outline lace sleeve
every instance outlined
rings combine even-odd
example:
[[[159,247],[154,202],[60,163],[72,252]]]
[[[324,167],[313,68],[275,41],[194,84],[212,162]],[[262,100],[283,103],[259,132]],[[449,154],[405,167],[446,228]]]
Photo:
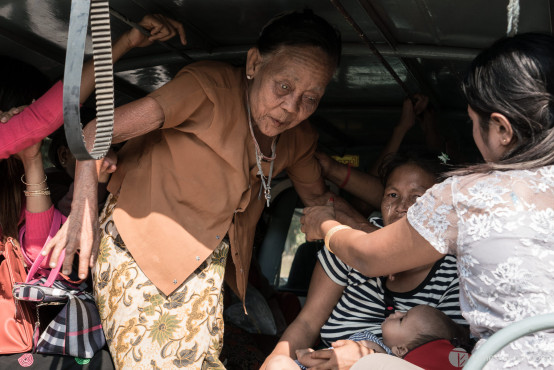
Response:
[[[458,217],[453,202],[453,190],[454,181],[452,177],[436,185],[431,188],[410,207],[407,214],[408,220],[412,227],[422,236],[438,251],[445,254],[449,253],[456,255],[456,243],[458,231]]]

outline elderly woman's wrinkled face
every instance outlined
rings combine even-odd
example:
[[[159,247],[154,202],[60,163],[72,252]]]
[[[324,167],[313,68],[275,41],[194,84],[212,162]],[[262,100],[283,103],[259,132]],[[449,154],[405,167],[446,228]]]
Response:
[[[434,176],[417,165],[412,163],[408,163],[400,166],[393,170],[387,181],[381,205],[381,209],[384,225],[388,225],[396,221],[405,216],[409,207],[414,204],[417,198],[424,194],[426,190],[434,185],[436,181]]]
[[[252,120],[262,134],[271,137],[275,136],[297,125],[311,115],[316,109],[334,72],[335,68],[327,54],[318,47],[283,46],[272,54],[261,56],[256,48],[249,50],[246,73],[252,77],[249,93],[249,99],[251,108]]]

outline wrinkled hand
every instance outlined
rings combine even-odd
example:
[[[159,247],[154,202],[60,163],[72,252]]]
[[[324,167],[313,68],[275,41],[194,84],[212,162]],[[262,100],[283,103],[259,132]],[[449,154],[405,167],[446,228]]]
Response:
[[[18,114],[22,112],[27,106],[28,105],[25,105],[21,106],[12,108],[6,112],[0,111],[0,123],[5,123],[9,121],[13,116]]]
[[[307,241],[319,240],[324,239],[324,233],[322,232],[321,225],[326,221],[335,220],[335,211],[333,202],[329,201],[327,205],[323,206],[319,206],[307,207],[303,209],[303,215],[300,220],[301,224],[302,224],[301,231],[305,233]]]
[[[314,155],[315,157],[318,161],[322,169],[322,175],[326,178],[328,178],[331,173],[333,173],[335,167],[340,164],[332,158],[326,154],[322,152],[315,152]]]
[[[95,161],[85,161],[83,162],[78,162],[75,181],[74,196],[72,203],[71,212],[67,220],[55,236],[48,242],[43,251],[44,256],[52,251],[50,262],[51,267],[55,266],[61,253],[65,248],[65,257],[62,272],[67,275],[71,274],[74,255],[79,249],[79,266],[78,270],[79,278],[83,279],[87,277],[90,267],[94,266],[97,257],[99,244],[99,229],[97,205],[97,189],[96,166]]]
[[[325,370],[329,369],[336,370],[346,370],[351,368],[351,366],[361,358],[366,355],[374,353],[374,351],[357,342],[349,340],[341,340],[333,343],[333,350],[324,350],[316,351],[310,354],[311,358],[323,361],[322,363],[313,367],[310,367],[310,370]]]
[[[186,45],[186,37],[183,25],[177,21],[160,14],[154,14],[150,15],[146,15],[138,24],[151,33],[150,36],[146,36],[137,29],[134,28],[128,31],[127,35],[130,47],[145,47],[150,45],[155,41],[166,41],[178,34],[182,45]]]

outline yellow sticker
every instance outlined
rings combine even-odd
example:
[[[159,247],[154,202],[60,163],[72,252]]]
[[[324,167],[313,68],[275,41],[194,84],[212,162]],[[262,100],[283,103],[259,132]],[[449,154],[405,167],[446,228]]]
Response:
[[[332,156],[332,158],[341,163],[345,164],[349,164],[349,162],[352,167],[359,167],[359,155],[346,155],[342,156]]]

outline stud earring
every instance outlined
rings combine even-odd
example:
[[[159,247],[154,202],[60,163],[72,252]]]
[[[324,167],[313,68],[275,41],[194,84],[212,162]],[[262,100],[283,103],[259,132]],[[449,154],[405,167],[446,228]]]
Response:
[[[253,78],[252,75],[247,74],[246,77],[249,81],[250,80]]]

